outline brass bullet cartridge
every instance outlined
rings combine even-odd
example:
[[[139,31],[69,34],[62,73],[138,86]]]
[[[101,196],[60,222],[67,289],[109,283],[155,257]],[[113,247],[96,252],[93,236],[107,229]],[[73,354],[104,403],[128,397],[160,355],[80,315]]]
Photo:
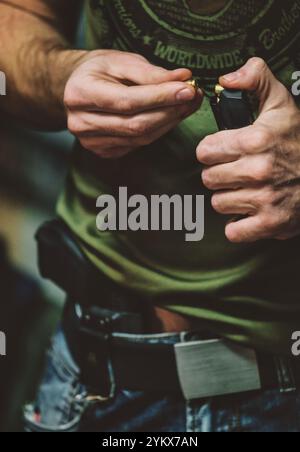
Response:
[[[221,93],[226,89],[223,87],[219,84],[218,83],[215,87],[215,93],[218,97],[222,94]]]
[[[196,80],[197,79],[191,79],[187,81],[186,80],[186,84],[187,84],[192,87],[193,87],[196,92],[199,88],[199,86]]]

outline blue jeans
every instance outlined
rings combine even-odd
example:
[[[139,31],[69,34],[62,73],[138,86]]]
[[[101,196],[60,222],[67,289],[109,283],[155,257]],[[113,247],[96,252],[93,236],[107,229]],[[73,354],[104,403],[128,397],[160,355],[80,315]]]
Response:
[[[215,398],[210,400],[186,402],[180,396],[126,391],[119,391],[112,400],[106,401],[87,393],[86,388],[80,383],[79,370],[72,357],[61,329],[54,338],[48,357],[47,368],[35,404],[25,407],[25,430],[31,432],[192,432],[300,432],[300,392],[282,393],[278,391],[261,392]],[[166,335],[150,336],[152,337],[129,336],[132,340],[175,343],[180,340],[179,335]]]

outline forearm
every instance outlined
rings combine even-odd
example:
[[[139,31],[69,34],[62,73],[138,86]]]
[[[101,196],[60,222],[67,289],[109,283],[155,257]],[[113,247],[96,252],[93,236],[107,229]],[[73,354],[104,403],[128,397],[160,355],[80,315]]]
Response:
[[[66,125],[66,116],[63,101],[64,88],[67,80],[85,53],[84,51],[72,50],[67,38],[55,22],[4,4],[0,4],[0,70],[6,74],[7,80],[7,96],[1,98],[1,109],[30,126],[42,129],[63,129]]]

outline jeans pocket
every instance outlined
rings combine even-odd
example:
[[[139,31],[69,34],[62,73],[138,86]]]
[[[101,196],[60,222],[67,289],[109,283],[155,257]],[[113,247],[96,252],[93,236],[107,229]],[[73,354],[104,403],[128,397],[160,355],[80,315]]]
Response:
[[[60,330],[54,338],[52,346],[48,354],[46,369],[35,402],[25,407],[24,412],[25,431],[30,432],[72,432],[76,431],[80,423],[83,413],[87,407],[86,397],[86,390],[80,381],[80,372],[78,367],[72,357],[63,334]]]

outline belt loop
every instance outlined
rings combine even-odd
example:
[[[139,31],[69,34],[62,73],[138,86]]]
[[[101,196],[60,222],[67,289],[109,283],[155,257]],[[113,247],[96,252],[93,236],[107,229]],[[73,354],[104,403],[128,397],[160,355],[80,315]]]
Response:
[[[102,400],[109,400],[114,398],[116,389],[116,384],[111,354],[112,324],[113,320],[108,316],[95,316],[91,310],[83,309],[79,305],[75,305],[75,312],[80,322],[79,331],[80,344],[82,348],[81,365],[82,379],[84,384],[91,390],[99,389],[101,392],[100,396]]]
[[[275,356],[274,358],[280,392],[283,393],[295,392],[297,389],[295,375],[293,370],[291,361],[288,357],[280,356]]]

